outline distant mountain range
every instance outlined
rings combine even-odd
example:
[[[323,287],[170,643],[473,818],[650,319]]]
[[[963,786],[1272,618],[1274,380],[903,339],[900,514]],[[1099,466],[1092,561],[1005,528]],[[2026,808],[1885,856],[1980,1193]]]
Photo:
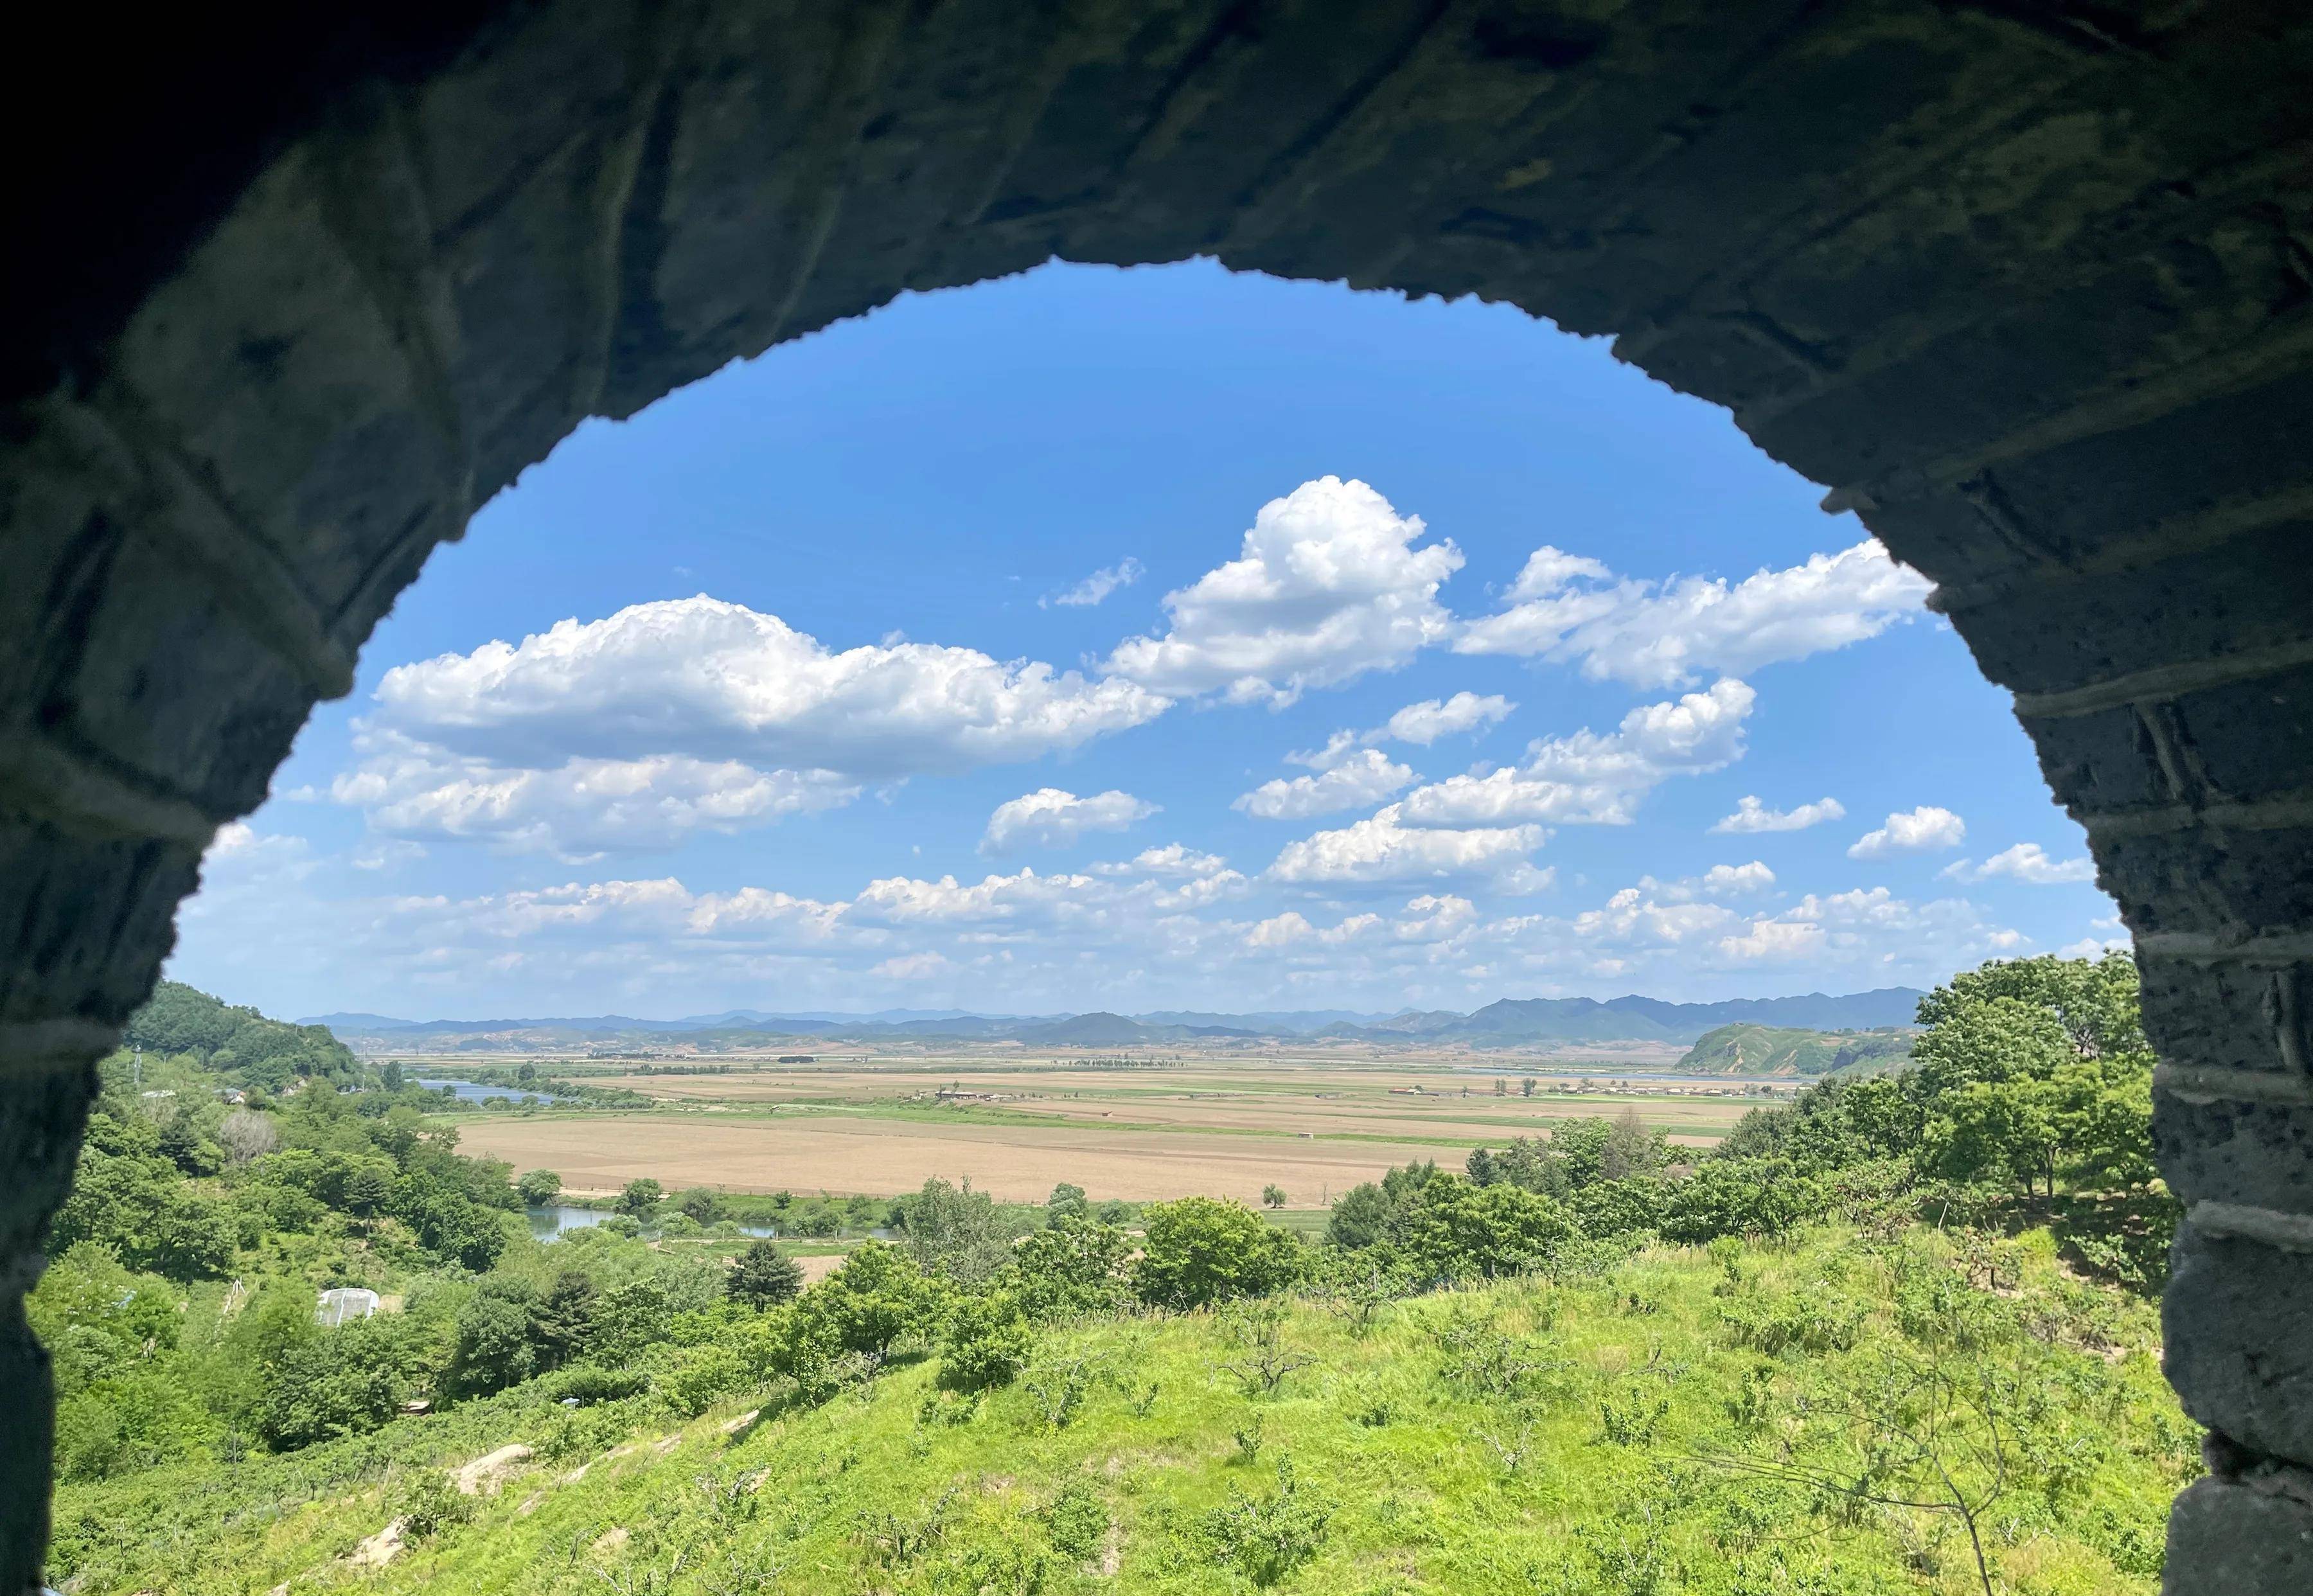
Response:
[[[1634,995],[1603,1001],[1588,999],[1502,1000],[1470,1012],[1411,1010],[1391,1014],[1336,1010],[1264,1011],[1237,1014],[1174,1010],[1127,1016],[1103,1011],[1036,1016],[982,1015],[959,1010],[890,1010],[866,1015],[737,1010],[666,1021],[613,1015],[576,1018],[412,1021],[362,1012],[321,1015],[300,1022],[326,1026],[341,1039],[391,1045],[596,1047],[676,1036],[703,1051],[723,1051],[781,1038],[837,1040],[1009,1040],[1033,1046],[1139,1047],[1228,1039],[1295,1038],[1503,1047],[1535,1045],[1644,1041],[1690,1044],[1723,1027],[1740,1025],[1817,1032],[1876,1029],[1913,1024],[1921,991],[1889,987],[1863,993],[1678,1003]]]

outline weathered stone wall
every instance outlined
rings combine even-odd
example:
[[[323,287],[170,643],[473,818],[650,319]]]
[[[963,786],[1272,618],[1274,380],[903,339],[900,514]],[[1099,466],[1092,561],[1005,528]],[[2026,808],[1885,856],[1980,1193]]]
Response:
[[[253,807],[313,701],[347,692],[355,652],[433,547],[587,414],[625,415],[726,363],[918,288],[967,283],[1060,257],[1132,263],[1209,252],[1240,269],[1515,302],[1715,402],[1939,584],[1939,604],[2018,706],[2058,798],[2082,819],[2144,958],[2163,1165],[2190,1207],[2169,1306],[2169,1371],[2212,1439],[2212,1476],[2182,1498],[2172,1536],[2173,1591],[2257,1592],[2313,1589],[2313,13],[2293,0],[1898,0],[1520,4],[1514,0],[863,0],[857,4],[543,0],[402,20],[405,48],[370,57],[324,31],[376,24],[361,5],[298,39],[294,94],[222,101],[208,162],[196,118],[91,197],[90,272],[44,276],[0,373],[6,563],[0,613],[0,1142],[15,1173],[0,1202],[0,1588],[31,1578],[44,1533],[47,1412],[18,1301],[76,1142],[92,1060],[150,986],[213,826]]]

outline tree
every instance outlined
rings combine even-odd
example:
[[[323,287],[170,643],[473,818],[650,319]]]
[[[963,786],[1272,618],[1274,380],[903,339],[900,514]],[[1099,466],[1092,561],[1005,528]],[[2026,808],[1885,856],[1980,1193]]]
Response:
[[[387,1092],[398,1093],[404,1089],[407,1083],[407,1077],[402,1064],[397,1061],[389,1061],[381,1071],[381,1084]]]
[[[562,1188],[562,1180],[557,1172],[541,1168],[525,1172],[516,1182],[516,1188],[526,1208],[550,1206],[559,1195]]]
[[[446,1383],[453,1395],[463,1397],[487,1395],[529,1379],[539,1367],[532,1320],[540,1303],[536,1286],[522,1276],[493,1274],[484,1277],[455,1316],[453,1349]]]
[[[1145,1302],[1176,1309],[1191,1309],[1235,1297],[1266,1294],[1291,1284],[1300,1273],[1299,1243],[1288,1232],[1268,1224],[1241,1203],[1196,1196],[1151,1205],[1146,1212],[1143,1255],[1132,1271],[1135,1289]]]
[[[345,1181],[345,1209],[361,1218],[374,1215],[385,1208],[393,1195],[393,1180],[386,1171],[374,1166],[365,1165],[353,1171]]]
[[[717,1195],[705,1188],[692,1188],[681,1195],[675,1204],[679,1211],[701,1226],[712,1224],[720,1215],[723,1207]]]
[[[328,1439],[377,1429],[395,1415],[423,1357],[415,1331],[399,1315],[378,1315],[350,1322],[336,1329],[295,1339],[261,1366],[261,1386],[253,1414],[258,1433],[276,1450],[292,1450]],[[296,1305],[310,1327],[310,1298]]]
[[[1287,1194],[1281,1186],[1272,1183],[1265,1186],[1262,1192],[1262,1203],[1271,1209],[1282,1209],[1288,1202]]]
[[[532,1337],[538,1349],[541,1369],[550,1371],[575,1360],[594,1337],[598,1291],[591,1278],[580,1271],[566,1270],[559,1274],[532,1315]]]
[[[1402,1228],[1403,1251],[1420,1274],[1438,1280],[1500,1277],[1543,1266],[1574,1236],[1575,1227],[1564,1206],[1552,1197],[1507,1184],[1479,1186],[1449,1174],[1440,1174],[1424,1184]]]
[[[1004,1266],[1012,1257],[1012,1230],[987,1193],[972,1191],[968,1180],[961,1188],[936,1177],[928,1178],[919,1192],[906,1199],[903,1209],[905,1242],[908,1252],[925,1273],[937,1273],[964,1285],[978,1284]]]
[[[1612,1123],[1598,1151],[1598,1179],[1618,1181],[1654,1173],[1669,1162],[1667,1142],[1661,1133],[1646,1127],[1634,1108],[1627,1108]]]
[[[742,1254],[726,1279],[726,1292],[732,1299],[759,1311],[794,1300],[803,1289],[804,1276],[800,1265],[782,1252],[769,1239],[757,1239]]]
[[[941,1383],[963,1391],[983,1390],[1008,1385],[1027,1364],[1035,1345],[1030,1324],[1016,1301],[1006,1291],[994,1291],[963,1297],[950,1313],[941,1336]]]
[[[1064,1182],[1055,1186],[1046,1203],[1047,1225],[1056,1225],[1066,1219],[1088,1217],[1092,1209],[1085,1187]]]
[[[619,1199],[619,1212],[639,1220],[648,1220],[664,1195],[661,1184],[654,1178],[643,1177],[629,1181],[623,1189]]]
[[[272,1116],[238,1107],[224,1117],[218,1128],[217,1140],[234,1164],[246,1164],[276,1150],[280,1142]]]
[[[1022,1239],[1002,1279],[1025,1312],[1037,1321],[1106,1311],[1121,1307],[1130,1295],[1126,1266],[1131,1249],[1130,1239],[1118,1227],[1075,1216]]]
[[[797,1311],[806,1325],[822,1327],[840,1349],[883,1357],[902,1337],[923,1330],[938,1298],[907,1250],[871,1240],[851,1252],[842,1267],[800,1300]]]
[[[1523,1079],[1521,1082],[1521,1094],[1526,1098],[1532,1098],[1538,1089],[1539,1083],[1537,1079],[1530,1076]]]

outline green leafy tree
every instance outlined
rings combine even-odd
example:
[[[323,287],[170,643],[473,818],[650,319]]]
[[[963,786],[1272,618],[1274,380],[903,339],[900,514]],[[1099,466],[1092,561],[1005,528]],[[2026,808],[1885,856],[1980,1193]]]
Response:
[[[472,1295],[458,1310],[455,1319],[455,1340],[446,1382],[452,1395],[465,1397],[486,1395],[527,1380],[540,1369],[534,1320],[540,1303],[537,1288],[525,1277],[491,1274],[478,1283]]]
[[[1088,1218],[1091,1212],[1091,1206],[1085,1187],[1063,1181],[1056,1185],[1046,1202],[1046,1221],[1048,1226],[1057,1225],[1065,1220]]]
[[[1136,1292],[1145,1302],[1174,1309],[1196,1309],[1232,1298],[1268,1294],[1293,1283],[1301,1272],[1300,1243],[1288,1232],[1263,1222],[1255,1212],[1236,1202],[1194,1196],[1151,1205],[1146,1212],[1143,1255],[1132,1270]]]
[[[1013,1230],[987,1193],[972,1191],[968,1181],[960,1187],[937,1177],[927,1179],[919,1192],[907,1198],[902,1207],[906,1250],[924,1273],[942,1274],[967,1287],[985,1280],[1011,1260]]]
[[[958,1390],[983,1390],[1008,1385],[1028,1363],[1034,1348],[1034,1337],[1027,1317],[1010,1292],[999,1290],[965,1296],[949,1312],[940,1340],[942,1383]]]
[[[1126,1265],[1132,1249],[1130,1239],[1121,1228],[1083,1217],[1070,1217],[1046,1230],[1029,1233],[1016,1248],[1012,1265],[998,1278],[1031,1318],[1041,1321],[1115,1310],[1131,1297]]]
[[[275,1450],[295,1450],[328,1439],[365,1433],[384,1424],[395,1415],[423,1365],[423,1349],[417,1332],[398,1315],[376,1315],[288,1342],[263,1365],[261,1391],[254,1413],[255,1429]]]
[[[756,1239],[740,1257],[726,1281],[729,1297],[758,1311],[795,1300],[804,1286],[804,1274],[801,1265],[768,1239]]]
[[[553,1204],[561,1193],[562,1182],[558,1174],[552,1170],[541,1168],[528,1171],[522,1175],[515,1185],[525,1207],[544,1207]]]
[[[884,1356],[901,1338],[926,1331],[937,1316],[941,1299],[906,1249],[871,1240],[849,1254],[841,1268],[803,1296],[797,1306],[799,1317],[809,1326],[822,1327],[840,1350]]]
[[[1262,1192],[1262,1203],[1271,1209],[1281,1209],[1286,1206],[1288,1200],[1287,1192],[1280,1186],[1273,1183],[1265,1186]]]
[[[656,1179],[643,1177],[629,1181],[621,1192],[619,1201],[619,1212],[641,1221],[648,1221],[663,1196],[663,1188]]]
[[[1565,1207],[1553,1198],[1511,1185],[1476,1186],[1451,1174],[1440,1174],[1424,1184],[1401,1230],[1402,1249],[1419,1274],[1438,1280],[1501,1277],[1543,1266],[1575,1236],[1575,1226]]]
[[[567,1269],[558,1274],[532,1314],[532,1333],[541,1369],[553,1370],[576,1360],[594,1339],[596,1309],[599,1293],[593,1279],[582,1272]]]
[[[715,1222],[722,1214],[722,1203],[717,1194],[705,1188],[692,1188],[684,1192],[676,1199],[675,1207],[682,1213],[702,1227]]]

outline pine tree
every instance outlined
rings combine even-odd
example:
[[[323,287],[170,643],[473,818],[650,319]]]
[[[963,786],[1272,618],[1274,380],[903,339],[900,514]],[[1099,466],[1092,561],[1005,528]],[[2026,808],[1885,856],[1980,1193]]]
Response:
[[[732,1298],[760,1310],[792,1300],[800,1293],[804,1282],[801,1265],[778,1250],[770,1239],[758,1239],[744,1251],[726,1279],[726,1292]]]

